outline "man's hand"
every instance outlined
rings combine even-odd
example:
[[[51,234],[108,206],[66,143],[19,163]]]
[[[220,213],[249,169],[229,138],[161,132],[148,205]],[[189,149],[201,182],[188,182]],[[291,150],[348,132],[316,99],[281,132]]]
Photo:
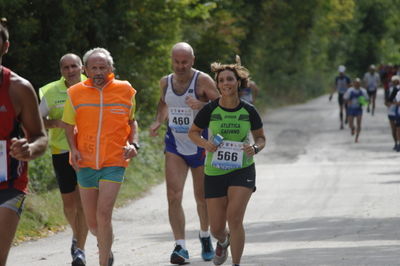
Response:
[[[81,156],[79,151],[74,149],[72,150],[71,151],[71,161],[72,167],[76,170],[74,171],[79,171],[80,167],[79,166],[79,161],[81,160]]]
[[[32,155],[32,151],[29,144],[28,140],[25,138],[18,139],[16,138],[12,138],[11,140],[10,153],[8,154],[14,158],[21,161],[29,161]]]
[[[158,129],[159,129],[161,125],[162,124],[157,121],[156,121],[154,122],[153,122],[149,129],[150,133],[150,136],[158,136]]]
[[[134,157],[138,154],[138,152],[133,144],[129,144],[123,147],[124,151],[124,158],[125,160],[130,159]]]
[[[207,103],[198,100],[190,96],[188,96],[187,95],[185,103],[186,101],[186,103],[191,109],[195,110],[199,110]]]

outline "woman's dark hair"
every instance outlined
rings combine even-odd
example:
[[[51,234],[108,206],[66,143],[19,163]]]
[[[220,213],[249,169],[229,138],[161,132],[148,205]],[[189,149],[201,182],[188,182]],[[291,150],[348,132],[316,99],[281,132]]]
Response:
[[[7,19],[3,17],[1,18],[0,19],[0,35],[3,41],[4,42],[9,40],[9,33],[7,27]]]
[[[218,77],[219,75],[222,71],[229,70],[233,72],[238,80],[240,81],[240,85],[239,89],[248,87],[249,76],[249,72],[246,68],[239,64],[223,64],[216,62],[215,62],[211,64],[211,71],[216,74],[215,75],[215,80],[218,85]]]

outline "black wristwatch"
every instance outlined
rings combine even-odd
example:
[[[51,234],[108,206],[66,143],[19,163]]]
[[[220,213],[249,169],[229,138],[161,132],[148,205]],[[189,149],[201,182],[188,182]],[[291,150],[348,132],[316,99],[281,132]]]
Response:
[[[139,150],[140,149],[140,145],[138,143],[134,142],[129,144],[134,146],[136,150]]]
[[[258,145],[254,144],[252,146],[254,150],[255,155],[256,154],[260,151]]]

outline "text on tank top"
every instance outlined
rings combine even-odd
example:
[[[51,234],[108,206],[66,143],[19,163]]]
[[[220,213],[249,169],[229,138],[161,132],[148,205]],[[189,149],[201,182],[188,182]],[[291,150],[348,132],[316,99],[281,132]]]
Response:
[[[198,98],[196,94],[196,86],[198,77],[200,73],[199,71],[195,71],[188,87],[185,92],[179,95],[174,91],[173,86],[173,74],[168,75],[167,80],[168,85],[165,94],[165,101],[168,107],[168,126],[172,133],[175,139],[176,147],[178,152],[184,155],[192,155],[197,153],[197,146],[190,140],[188,136],[188,132],[198,111],[190,108],[186,103],[186,99],[190,96],[196,99]]]

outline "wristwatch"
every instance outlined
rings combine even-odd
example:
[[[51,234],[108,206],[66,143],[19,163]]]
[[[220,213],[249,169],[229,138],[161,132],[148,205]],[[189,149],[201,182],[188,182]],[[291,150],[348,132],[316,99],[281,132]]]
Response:
[[[256,154],[260,151],[258,145],[254,144],[252,146],[254,150],[255,155]]]
[[[134,146],[136,150],[139,150],[140,149],[140,145],[138,143],[134,142],[133,142],[129,144]]]

